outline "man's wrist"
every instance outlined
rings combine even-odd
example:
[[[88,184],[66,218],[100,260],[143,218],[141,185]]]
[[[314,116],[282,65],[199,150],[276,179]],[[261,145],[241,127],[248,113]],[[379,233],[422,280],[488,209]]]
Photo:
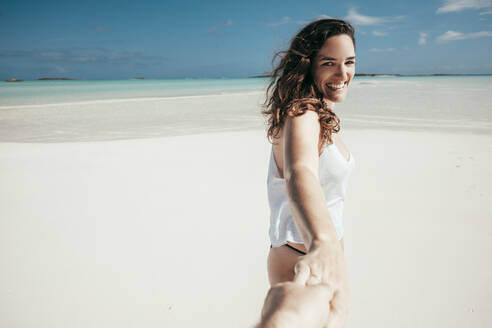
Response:
[[[294,328],[301,327],[300,322],[298,322],[300,317],[299,314],[293,311],[282,310],[278,311],[262,321],[258,328],[290,328],[290,327]]]

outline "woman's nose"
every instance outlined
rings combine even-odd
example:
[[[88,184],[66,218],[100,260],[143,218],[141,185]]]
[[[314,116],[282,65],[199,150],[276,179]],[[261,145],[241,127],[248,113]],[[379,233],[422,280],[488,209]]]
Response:
[[[341,76],[345,78],[347,73],[347,69],[344,63],[343,63],[339,65],[338,66],[336,73],[339,76]]]

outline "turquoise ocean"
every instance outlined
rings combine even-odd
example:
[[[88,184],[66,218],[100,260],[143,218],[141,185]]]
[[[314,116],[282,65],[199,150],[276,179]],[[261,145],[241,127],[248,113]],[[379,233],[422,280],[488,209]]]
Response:
[[[180,97],[202,95],[217,95],[229,93],[240,93],[260,90],[264,86],[266,79],[248,78],[250,79],[172,79],[126,80],[42,80],[18,82],[0,83],[0,106],[34,105],[79,102],[99,100],[107,100],[126,99]]]
[[[127,80],[73,80],[6,82],[0,83],[0,141],[31,142],[106,140],[189,134],[250,129],[264,129],[264,120],[260,113],[269,79],[264,78],[224,79],[161,79]],[[345,102],[336,104],[335,110],[342,120],[342,128],[369,128],[460,131],[492,134],[492,75],[479,76],[404,76],[354,77]]]

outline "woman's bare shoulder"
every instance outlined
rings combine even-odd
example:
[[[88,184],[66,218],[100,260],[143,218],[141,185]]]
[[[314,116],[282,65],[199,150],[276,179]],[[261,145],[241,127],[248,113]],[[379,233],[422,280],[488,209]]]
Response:
[[[285,135],[290,137],[300,135],[301,138],[308,138],[314,136],[318,137],[320,129],[319,118],[318,113],[311,110],[307,110],[302,115],[294,116],[287,116],[286,119],[283,131]]]
[[[318,114],[308,109],[304,114],[297,116],[288,116],[283,129],[284,153],[284,177],[289,178],[292,172],[296,167],[301,166],[309,168],[317,176],[319,161],[319,143],[320,127]]]

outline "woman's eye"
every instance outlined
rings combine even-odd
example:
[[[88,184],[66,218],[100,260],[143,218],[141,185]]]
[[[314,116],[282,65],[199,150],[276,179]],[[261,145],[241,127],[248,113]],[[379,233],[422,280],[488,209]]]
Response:
[[[334,64],[331,62],[326,62],[321,65],[325,66],[331,66]]]

